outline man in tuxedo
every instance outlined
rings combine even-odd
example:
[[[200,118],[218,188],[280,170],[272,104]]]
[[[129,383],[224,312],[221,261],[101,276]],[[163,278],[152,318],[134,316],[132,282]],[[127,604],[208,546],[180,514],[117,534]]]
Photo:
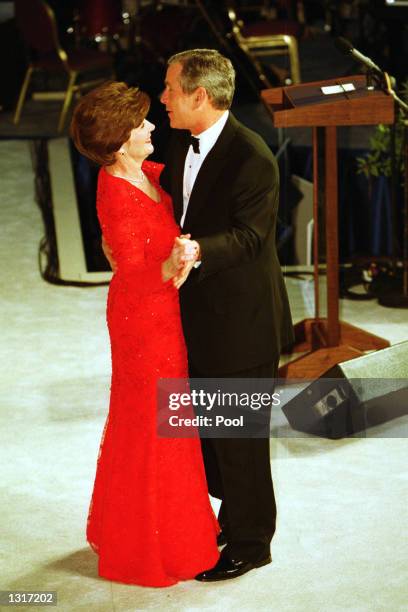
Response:
[[[235,75],[231,62],[215,50],[197,49],[176,54],[169,59],[164,91],[160,100],[166,107],[173,132],[161,181],[163,186],[173,197],[175,217],[184,234],[192,237],[182,241],[187,251],[196,253],[195,262],[187,262],[180,293],[182,317],[191,378],[276,378],[281,348],[294,340],[287,295],[276,251],[275,238],[278,202],[279,178],[277,163],[269,148],[260,136],[237,121],[229,110],[234,93]],[[202,439],[203,454],[210,494],[222,500],[219,517],[225,547],[216,566],[198,575],[197,580],[209,582],[233,578],[271,562],[270,543],[275,530],[276,508],[270,468],[269,439],[263,438]]]

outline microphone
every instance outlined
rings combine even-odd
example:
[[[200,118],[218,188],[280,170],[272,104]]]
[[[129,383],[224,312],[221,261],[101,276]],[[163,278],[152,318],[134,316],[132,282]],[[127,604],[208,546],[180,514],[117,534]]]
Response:
[[[383,76],[384,72],[368,57],[364,55],[354,48],[351,42],[346,39],[342,37],[337,37],[334,42],[336,46],[342,53],[346,54],[350,54],[359,62],[367,67],[371,71]]]

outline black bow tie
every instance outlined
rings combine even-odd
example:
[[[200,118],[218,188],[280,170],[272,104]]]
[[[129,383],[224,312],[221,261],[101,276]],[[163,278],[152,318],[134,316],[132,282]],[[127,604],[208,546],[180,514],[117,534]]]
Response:
[[[193,148],[194,153],[198,154],[200,153],[199,142],[200,144],[199,138],[197,138],[191,135],[190,138],[190,144]]]

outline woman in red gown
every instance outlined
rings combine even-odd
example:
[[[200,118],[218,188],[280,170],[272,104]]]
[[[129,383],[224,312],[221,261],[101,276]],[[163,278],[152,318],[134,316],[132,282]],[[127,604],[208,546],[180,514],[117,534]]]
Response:
[[[97,211],[104,239],[112,252],[116,267],[109,289],[107,319],[111,343],[112,373],[110,406],[101,444],[87,527],[87,540],[99,556],[99,574],[107,579],[140,585],[163,587],[188,579],[216,563],[219,554],[216,543],[218,527],[209,502],[199,438],[159,438],[156,429],[156,387],[158,378],[188,378],[187,360],[179,310],[178,293],[172,281],[179,274],[180,252],[174,244],[180,231],[173,218],[171,198],[159,187],[160,164],[144,161],[153,150],[149,135],[155,127],[145,119],[149,106],[147,94],[123,84],[114,82],[94,90],[82,98],[75,110],[71,128],[73,139],[79,151],[102,166],[98,178]]]

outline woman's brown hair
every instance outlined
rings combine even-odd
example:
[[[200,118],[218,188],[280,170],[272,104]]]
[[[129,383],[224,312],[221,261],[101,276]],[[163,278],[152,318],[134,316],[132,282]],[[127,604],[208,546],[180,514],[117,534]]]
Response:
[[[106,166],[115,163],[115,154],[129,138],[132,130],[140,125],[146,116],[150,106],[150,99],[146,93],[135,87],[129,87],[125,82],[108,82],[90,92],[82,97],[75,108],[70,128],[71,136],[78,150],[84,155],[99,165]]]

